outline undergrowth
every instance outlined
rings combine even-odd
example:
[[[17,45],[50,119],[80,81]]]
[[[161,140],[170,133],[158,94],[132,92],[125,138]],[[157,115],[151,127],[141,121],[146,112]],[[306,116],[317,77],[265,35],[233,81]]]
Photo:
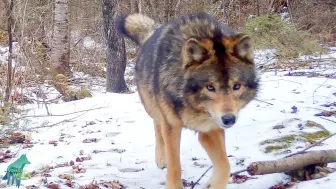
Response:
[[[247,20],[243,30],[246,33],[250,35],[256,49],[277,49],[277,54],[279,58],[295,58],[301,55],[313,54],[322,52],[326,51],[320,45],[318,41],[312,37],[312,35],[307,31],[298,30],[295,25],[284,20],[280,16],[276,15],[263,15],[258,17],[254,17]]]

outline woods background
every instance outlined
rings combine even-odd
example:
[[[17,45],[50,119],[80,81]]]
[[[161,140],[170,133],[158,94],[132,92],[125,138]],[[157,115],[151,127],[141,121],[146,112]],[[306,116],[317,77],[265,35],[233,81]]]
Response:
[[[7,121],[6,115],[13,111],[16,104],[37,102],[45,104],[47,102],[33,100],[29,95],[34,95],[41,98],[48,92],[42,90],[41,86],[53,86],[60,94],[57,99],[61,98],[65,101],[76,100],[90,96],[90,80],[83,81],[74,73],[82,73],[94,77],[107,79],[106,90],[110,92],[132,92],[128,87],[133,85],[131,77],[124,78],[124,74],[132,75],[132,71],[125,73],[125,67],[134,64],[137,48],[134,43],[119,37],[113,26],[116,15],[137,12],[150,16],[158,23],[166,23],[175,18],[185,14],[201,11],[205,11],[236,30],[248,33],[252,36],[257,49],[276,49],[277,62],[276,67],[289,67],[296,64],[288,61],[300,55],[324,52],[326,47],[335,45],[336,33],[336,1],[332,0],[176,0],[159,1],[155,0],[68,0],[0,0],[0,46],[9,48],[3,48],[0,53],[8,53],[8,60],[0,59],[0,113],[3,124]]]

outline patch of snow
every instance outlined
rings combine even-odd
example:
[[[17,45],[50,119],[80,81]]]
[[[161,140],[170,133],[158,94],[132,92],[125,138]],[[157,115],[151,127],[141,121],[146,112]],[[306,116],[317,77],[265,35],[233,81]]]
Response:
[[[39,169],[44,165],[53,165],[74,160],[80,156],[79,151],[84,150],[84,156],[91,155],[92,159],[77,164],[86,169],[86,173],[74,174],[75,182],[81,185],[87,184],[94,180],[118,180],[130,188],[165,188],[160,183],[165,181],[166,170],[161,170],[156,167],[154,154],[155,146],[154,130],[152,121],[144,110],[137,93],[130,94],[98,93],[91,98],[66,103],[49,105],[49,110],[52,115],[65,114],[93,108],[103,107],[105,108],[63,116],[38,117],[28,118],[21,121],[20,125],[27,129],[44,125],[51,125],[66,119],[70,120],[50,128],[33,129],[37,131],[30,134],[35,147],[28,149],[20,149],[17,158],[25,152],[31,163],[24,168],[26,172]],[[299,132],[298,124],[308,120],[318,122],[331,132],[336,132],[335,124],[315,116],[314,114],[331,109],[320,105],[327,103],[335,102],[336,97],[331,94],[335,92],[336,83],[333,79],[300,77],[281,76],[275,76],[271,73],[264,73],[261,78],[261,87],[258,99],[271,103],[272,105],[257,101],[252,101],[240,114],[237,125],[226,131],[227,152],[230,157],[231,172],[242,169],[250,163],[255,161],[272,160],[278,159],[283,156],[264,153],[260,143],[265,140],[275,138],[289,134]],[[197,137],[192,131],[184,130],[182,135],[181,148],[181,154],[182,178],[195,182],[211,163],[207,155],[198,142]],[[266,189],[280,182],[288,181],[288,177],[280,172],[276,174],[262,175],[241,184],[229,184],[228,189]],[[317,188],[333,188],[336,184],[336,173],[331,173],[326,178],[298,183],[295,188],[309,189]],[[50,172],[49,182],[56,182],[60,180],[57,175],[66,173],[71,174],[71,167],[56,169]],[[323,146],[316,147],[312,150],[333,148],[336,142],[336,138],[331,138],[325,142]],[[47,114],[44,107],[36,107],[26,114],[35,116]],[[38,181],[42,177],[34,177],[30,179],[21,181],[23,185],[38,185]],[[133,168],[143,170],[138,172],[124,173],[119,170]],[[297,142],[290,150],[294,152],[305,145]],[[52,140],[58,141],[62,136],[64,141],[55,146],[47,143]],[[95,138],[99,140],[95,143],[82,143],[86,138]],[[10,162],[0,164],[1,175],[3,174]],[[276,130],[272,127],[281,123],[287,126],[282,130]],[[211,174],[211,170],[199,183],[203,186]],[[297,113],[291,113],[291,106],[295,106],[299,109]],[[199,164],[205,164],[202,168],[194,165],[194,156]],[[109,151],[96,154],[91,152],[95,150],[104,150]],[[300,119],[295,121],[290,121],[291,118]],[[126,151],[118,153],[116,149]],[[12,146],[12,151],[19,150]],[[235,164],[242,159],[243,163]],[[336,167],[335,163],[329,166]],[[61,188],[66,188],[63,184]]]

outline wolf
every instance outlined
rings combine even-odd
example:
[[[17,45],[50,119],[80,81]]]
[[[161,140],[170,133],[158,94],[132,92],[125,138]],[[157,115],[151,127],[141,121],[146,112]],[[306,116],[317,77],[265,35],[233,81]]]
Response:
[[[7,167],[6,175],[1,179],[3,180],[7,180],[7,185],[14,185],[14,181],[15,181],[15,185],[18,189],[20,187],[21,179],[21,178],[23,174],[23,170],[26,164],[30,164],[30,162],[27,158],[26,154],[22,154],[24,155],[21,155],[19,159],[18,159]]]
[[[148,115],[152,118],[155,130],[155,157],[157,166],[162,169],[167,167],[166,180],[166,189],[179,189],[183,188],[181,176],[180,157],[180,145],[182,129],[191,129],[198,133],[198,138],[201,145],[206,151],[213,165],[212,176],[204,188],[217,189],[226,189],[230,173],[230,167],[226,151],[225,130],[231,127],[237,122],[239,111],[256,97],[258,89],[259,81],[253,58],[253,49],[251,38],[246,34],[236,32],[221,23],[208,14],[203,12],[184,15],[168,23],[157,26],[153,19],[145,15],[136,13],[120,15],[116,21],[118,33],[136,43],[140,48],[136,59],[135,72],[136,85],[140,99]]]

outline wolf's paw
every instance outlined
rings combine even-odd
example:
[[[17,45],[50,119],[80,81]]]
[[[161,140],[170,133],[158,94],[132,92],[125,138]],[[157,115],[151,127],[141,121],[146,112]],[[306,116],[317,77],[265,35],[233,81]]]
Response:
[[[157,166],[159,169],[163,169],[167,167],[166,159],[165,156],[164,152],[161,152],[157,151],[156,154],[156,162]]]

